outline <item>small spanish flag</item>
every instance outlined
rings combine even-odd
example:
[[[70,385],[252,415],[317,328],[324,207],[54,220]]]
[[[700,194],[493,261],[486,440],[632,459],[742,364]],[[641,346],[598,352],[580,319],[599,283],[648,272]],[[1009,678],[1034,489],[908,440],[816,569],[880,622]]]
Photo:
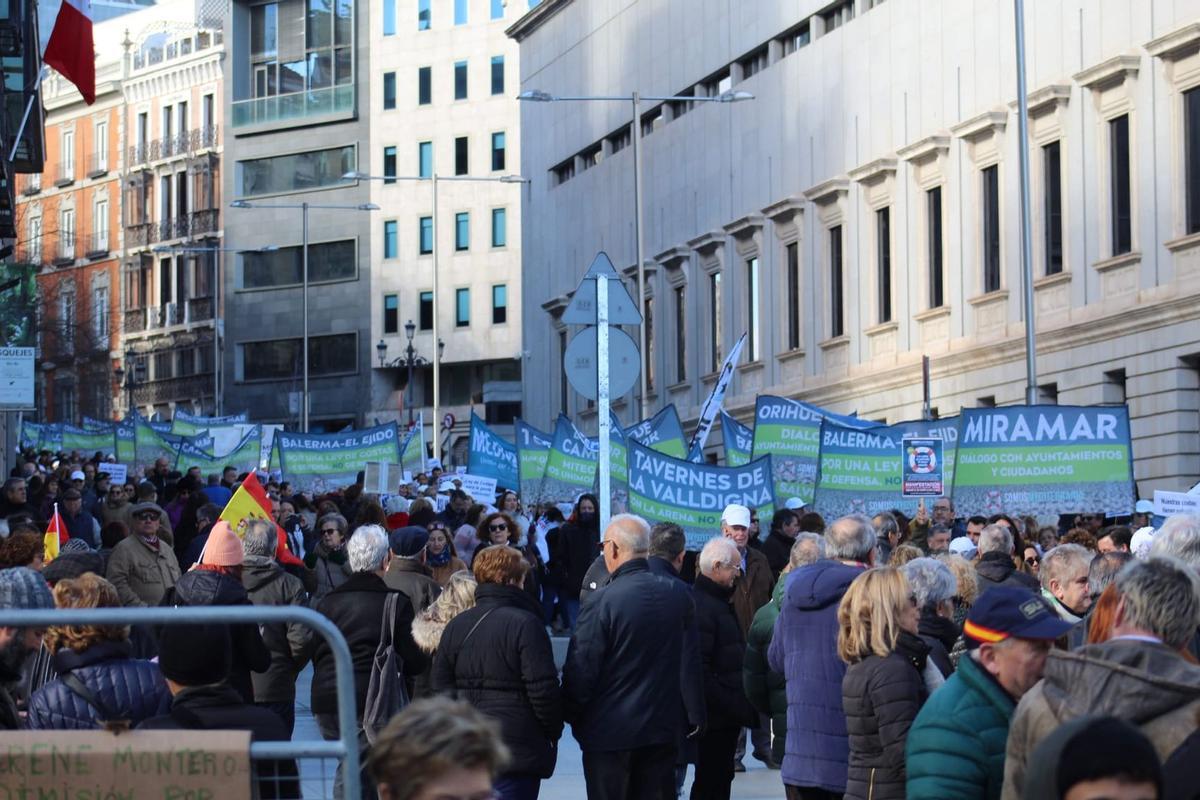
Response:
[[[272,517],[271,503],[255,474],[251,472],[242,483],[226,505],[219,519],[228,523],[232,531],[240,538],[245,534],[245,522],[250,519],[260,519],[275,523],[278,537],[276,557],[280,564],[300,565],[304,563],[287,548],[285,532],[277,525]]]
[[[55,503],[53,514],[44,537],[44,562],[48,563],[58,556],[61,545],[66,543],[69,539],[69,532],[59,512],[57,503]]]

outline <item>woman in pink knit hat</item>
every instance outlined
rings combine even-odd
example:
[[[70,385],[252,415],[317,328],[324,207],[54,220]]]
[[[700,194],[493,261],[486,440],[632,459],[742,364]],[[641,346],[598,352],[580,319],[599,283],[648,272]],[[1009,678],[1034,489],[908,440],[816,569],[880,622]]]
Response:
[[[251,604],[241,580],[244,552],[241,540],[231,529],[227,522],[219,521],[213,526],[199,560],[164,596],[162,605],[179,606],[231,606]],[[264,644],[258,625],[230,625],[230,633],[233,644],[233,658],[229,684],[240,693],[247,704],[255,701],[249,672],[264,672],[270,665],[270,653]]]

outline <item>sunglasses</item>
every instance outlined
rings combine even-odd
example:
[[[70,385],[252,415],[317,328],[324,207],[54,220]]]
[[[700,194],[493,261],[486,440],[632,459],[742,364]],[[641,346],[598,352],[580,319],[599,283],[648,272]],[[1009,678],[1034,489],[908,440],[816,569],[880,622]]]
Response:
[[[1031,557],[1026,557],[1024,560],[1026,564],[1031,566],[1040,563],[1040,558],[1034,556]]]
[[[142,522],[154,521],[158,521],[159,518],[157,514],[149,513],[145,513],[137,516],[137,519]]]
[[[323,534],[340,534],[341,530],[338,528],[328,528],[326,529],[322,529],[321,532]]]
[[[494,532],[507,531],[508,527],[507,524],[502,523],[496,524],[489,525],[489,531]]]

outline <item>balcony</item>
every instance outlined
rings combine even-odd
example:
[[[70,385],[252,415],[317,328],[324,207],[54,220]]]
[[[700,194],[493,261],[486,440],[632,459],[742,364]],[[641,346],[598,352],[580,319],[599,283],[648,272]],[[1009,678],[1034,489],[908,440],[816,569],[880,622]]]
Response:
[[[146,331],[146,322],[147,318],[146,309],[125,309],[123,313],[123,322],[122,329],[124,333],[140,333]]]
[[[148,246],[158,241],[159,225],[148,221],[126,225],[126,244],[130,247],[135,247]]]
[[[110,252],[110,236],[108,230],[94,232],[86,236],[85,255],[86,257],[93,260],[106,257]]]
[[[208,233],[216,232],[219,228],[219,209],[207,209],[192,212],[190,216],[190,235],[195,236]]]
[[[212,124],[193,129],[190,133],[190,150],[197,151],[215,148],[218,144],[218,126]]]
[[[187,323],[196,323],[211,320],[213,319],[213,298],[209,297],[198,297],[196,298],[189,298],[186,302],[186,317],[185,319]]]
[[[92,179],[104,176],[109,172],[109,160],[107,152],[98,152],[90,155],[88,161],[88,165],[87,178]]]
[[[348,116],[354,112],[355,93],[354,84],[344,84],[339,86],[294,93],[234,101],[232,105],[232,127],[237,128],[249,128],[259,126],[284,126],[289,123],[310,124],[323,117]]]
[[[179,217],[163,220],[158,223],[158,241],[164,241],[176,238],[183,238],[188,235],[189,225],[189,218],[185,215]]]
[[[73,162],[61,163],[56,166],[55,179],[54,183],[56,187],[60,188],[71,185],[75,180],[75,166]]]
[[[136,384],[133,391],[134,402],[138,405],[150,405],[178,401],[190,401],[200,398],[211,398],[214,390],[213,377],[211,372],[187,376],[153,380]]]
[[[54,266],[59,267],[74,264],[78,250],[76,238],[73,233],[60,233],[56,244],[53,262]]]
[[[128,163],[130,167],[145,164],[149,159],[149,145],[145,143],[128,147]]]
[[[21,193],[25,196],[34,196],[40,193],[42,188],[41,176],[40,172],[28,175]]]

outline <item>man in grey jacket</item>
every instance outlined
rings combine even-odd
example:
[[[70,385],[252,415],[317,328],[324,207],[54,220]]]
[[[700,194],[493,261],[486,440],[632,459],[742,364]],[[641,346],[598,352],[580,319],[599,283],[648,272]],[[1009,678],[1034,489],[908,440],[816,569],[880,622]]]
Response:
[[[410,600],[415,617],[436,600],[442,588],[433,579],[424,564],[425,550],[429,537],[427,530],[419,526],[408,526],[393,531],[389,536],[389,545],[393,558],[383,578],[389,588],[403,592]]]

